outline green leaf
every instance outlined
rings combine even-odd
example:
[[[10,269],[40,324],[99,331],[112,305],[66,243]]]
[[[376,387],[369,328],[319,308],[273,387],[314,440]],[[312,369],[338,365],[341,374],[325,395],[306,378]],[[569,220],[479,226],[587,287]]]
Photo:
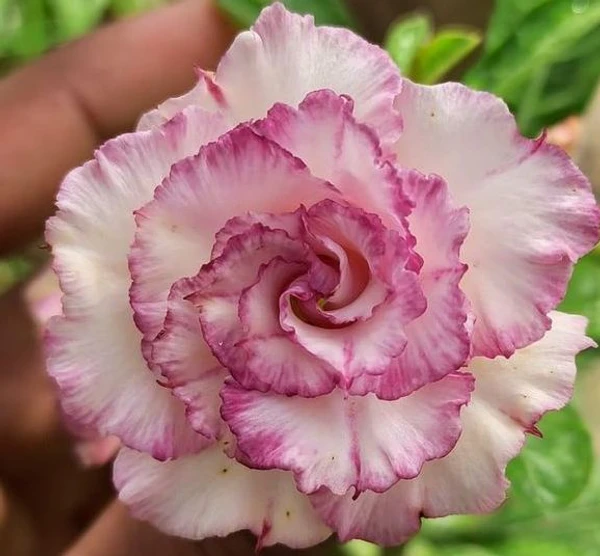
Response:
[[[587,331],[588,335],[598,341],[600,340],[600,256],[594,251],[580,260],[575,267],[565,298],[560,306],[560,310],[565,312],[585,315],[589,320]]]
[[[497,0],[486,37],[483,55],[479,61],[465,76],[465,82],[472,87],[493,92],[504,98],[516,115],[522,130],[529,135],[536,135],[541,129],[583,109],[594,90],[600,73],[600,2],[596,0]]]
[[[415,58],[420,47],[427,41],[429,41],[432,35],[432,25],[430,19],[426,15],[420,14],[414,14],[396,21],[389,28],[384,43],[385,48],[402,72],[404,74],[411,75],[411,69]]]
[[[555,542],[529,538],[515,538],[505,543],[496,549],[498,555],[505,556],[579,556],[578,552],[565,544],[559,544]]]
[[[63,42],[72,39],[81,35],[93,28],[101,21],[111,0],[49,0],[49,4],[53,11],[54,19],[58,41]]]
[[[317,24],[342,26],[349,28],[356,28],[356,23],[347,9],[343,0],[281,0],[289,10],[302,14],[312,14]],[[253,24],[262,9],[272,2],[269,0],[217,0],[219,7],[227,13],[240,27],[245,28]]]
[[[111,11],[118,17],[120,17],[138,13],[151,9],[167,2],[164,0],[112,0],[112,2],[109,1]],[[63,0],[68,2],[70,0]]]
[[[456,28],[442,30],[435,36],[431,42],[425,45],[420,49],[416,58],[412,76],[417,82],[428,84],[435,83],[471,53],[481,42],[482,38],[479,31]]]
[[[508,521],[536,516],[543,516],[566,506],[575,500],[583,490],[588,482],[593,464],[593,451],[591,438],[574,407],[568,406],[562,410],[546,414],[539,427],[544,435],[543,439],[529,437],[527,444],[521,455],[510,463],[507,469],[507,474],[512,484],[509,494],[509,500],[502,517]]]
[[[9,18],[9,23],[12,27],[9,38],[4,46],[5,53],[22,60],[30,59],[44,52],[54,42],[49,29],[47,17],[43,0],[14,0],[8,2],[5,8]]]
[[[345,556],[381,556],[383,553],[383,549],[377,545],[372,543],[360,540],[354,540],[339,546],[340,552]]]

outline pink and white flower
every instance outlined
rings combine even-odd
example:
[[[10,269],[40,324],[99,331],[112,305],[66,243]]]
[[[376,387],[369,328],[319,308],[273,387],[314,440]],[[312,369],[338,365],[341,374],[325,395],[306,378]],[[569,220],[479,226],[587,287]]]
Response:
[[[421,516],[492,511],[503,501],[507,485],[504,470],[544,412],[565,406],[572,392],[576,354],[590,345],[583,318],[553,312],[564,293],[574,262],[593,247],[598,238],[599,214],[586,179],[561,150],[541,139],[523,139],[505,105],[496,97],[452,83],[426,88],[402,78],[386,53],[346,30],[314,26],[312,18],[293,15],[277,4],[265,10],[252,29],[239,35],[214,74],[200,72],[197,87],[143,117],[138,131],[107,142],[88,163],[67,175],[58,197],[58,212],[46,228],[63,294],[63,315],[53,321],[48,338],[49,367],[61,390],[64,409],[76,421],[124,443],[115,463],[115,482],[122,498],[137,515],[167,532],[196,539],[250,529],[262,545],[312,546],[335,532],[341,540],[360,538],[388,545],[403,542],[418,530]]]

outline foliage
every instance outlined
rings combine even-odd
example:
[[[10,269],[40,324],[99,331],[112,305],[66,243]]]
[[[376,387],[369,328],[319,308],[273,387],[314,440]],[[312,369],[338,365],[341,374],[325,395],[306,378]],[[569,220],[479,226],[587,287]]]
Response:
[[[39,55],[56,45],[81,36],[105,20],[113,17],[126,15],[144,10],[165,2],[167,0],[0,0],[0,60],[5,68],[26,61]]]
[[[399,20],[391,25],[384,42],[384,46],[403,73],[414,80],[421,83],[430,84],[437,82],[475,49],[481,43],[481,35],[477,31],[458,27],[442,29],[434,36],[432,23],[428,17],[422,14],[417,13]]]
[[[600,74],[600,2],[596,0],[497,0],[486,37],[483,54],[479,61],[465,76],[465,82],[476,88],[493,92],[504,98],[516,115],[524,133],[534,136],[545,126],[551,125],[584,108],[594,90]]]

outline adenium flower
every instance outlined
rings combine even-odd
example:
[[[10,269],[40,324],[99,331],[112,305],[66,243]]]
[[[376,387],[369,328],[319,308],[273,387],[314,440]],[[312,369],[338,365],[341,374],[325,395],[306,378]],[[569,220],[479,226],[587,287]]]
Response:
[[[597,242],[599,215],[587,181],[560,148],[521,136],[509,111],[498,98],[451,83],[428,88],[402,78],[386,53],[346,30],[322,27],[277,5],[265,9],[252,30],[239,34],[214,75],[200,70],[198,85],[183,97],[169,100],[142,118],[138,131],[107,142],[88,163],[68,174],[58,196],[58,214],[48,222],[47,234],[63,293],[63,315],[53,321],[48,338],[50,372],[60,386],[65,412],[76,421],[122,441],[113,476],[121,498],[137,516],[170,533],[195,539],[250,529],[263,545],[311,546],[335,532],[341,540],[360,538],[383,544],[399,544],[419,530],[420,518],[491,511],[503,501],[507,486],[504,471],[544,413],[565,406],[572,392],[576,354],[593,343],[584,335],[584,318],[553,312],[564,293],[574,262]]]

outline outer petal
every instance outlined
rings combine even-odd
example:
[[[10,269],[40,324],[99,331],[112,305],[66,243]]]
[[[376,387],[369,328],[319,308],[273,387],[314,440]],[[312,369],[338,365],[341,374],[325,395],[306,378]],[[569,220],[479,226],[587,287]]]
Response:
[[[53,250],[55,267],[61,283],[64,317],[55,318],[50,326],[48,349],[48,369],[61,388],[63,405],[66,413],[84,426],[96,429],[103,435],[116,435],[127,445],[151,452],[157,457],[168,457],[200,449],[205,442],[187,426],[182,405],[166,390],[157,385],[140,352],[140,335],[133,322],[128,295],[130,280],[127,265],[127,255],[135,230],[133,211],[151,198],[155,187],[165,178],[174,162],[197,151],[206,114],[199,109],[190,108],[164,126],[148,132],[126,135],[105,144],[96,154],[95,159],[68,175],[58,195],[58,214],[47,224],[47,239]]]
[[[459,259],[460,248],[468,231],[468,211],[464,208],[456,209],[450,200],[446,185],[442,179],[435,176],[425,177],[413,171],[404,173],[404,189],[416,206],[408,220],[417,242],[416,247],[424,262],[419,274],[420,285],[427,300],[427,308],[424,313],[405,326],[407,345],[403,352],[382,375],[372,376],[362,375],[352,385],[351,393],[361,395],[369,391],[384,399],[394,399],[407,394],[460,368],[468,357],[470,348],[466,301],[459,287],[459,283],[466,269]]]
[[[149,521],[167,533],[193,539],[227,535],[238,530],[249,529],[259,537],[259,546],[282,543],[295,548],[309,547],[324,540],[332,533],[320,520],[312,508],[308,498],[296,490],[291,475],[277,471],[259,471],[251,470],[226,456],[218,444],[200,454],[162,463],[145,454],[126,449],[121,451],[115,463],[114,478],[121,500],[131,507],[135,517]]]
[[[440,175],[446,180],[457,203],[470,209],[471,231],[466,239],[462,256],[470,268],[462,284],[475,312],[474,345],[475,353],[493,357],[499,354],[508,356],[516,350],[540,338],[550,325],[547,313],[557,305],[564,293],[573,262],[592,248],[598,239],[599,214],[587,180],[560,149],[548,144],[544,138],[529,140],[520,136],[515,122],[504,103],[492,95],[472,91],[461,85],[451,83],[433,87],[426,87],[406,82],[396,104],[404,119],[405,129],[396,146],[400,164]]]
[[[380,145],[380,139],[369,127],[357,122],[353,113],[354,102],[351,98],[340,96],[329,90],[320,90],[309,94],[296,109],[284,104],[277,104],[269,110],[267,117],[255,124],[256,129],[262,134],[272,139],[303,160],[314,175],[334,183],[348,202],[380,216],[387,226],[405,234],[405,223],[402,218],[410,212],[411,202],[403,192],[400,175],[393,165],[386,159]]]
[[[180,97],[172,98],[164,102],[155,109],[148,112],[141,117],[137,127],[137,131],[145,131],[159,126],[165,123],[171,119],[177,114],[190,106],[198,106],[210,112],[215,112],[226,111],[227,103],[222,90],[215,82],[211,73],[203,70],[197,70],[198,78],[198,82],[194,88],[187,93]]]
[[[265,469],[289,469],[294,471],[301,491],[311,493],[323,486],[338,494],[344,494],[353,486],[358,493],[368,489],[382,493],[401,478],[411,478],[418,474],[425,461],[444,456],[453,448],[460,433],[459,408],[469,400],[473,382],[469,374],[453,375],[425,387],[411,395],[392,402],[382,401],[373,396],[347,397],[339,389],[328,395],[310,399],[261,393],[245,390],[235,383],[227,383],[222,392],[223,402],[222,415],[238,439],[238,447],[251,465]]]
[[[315,27],[312,16],[300,16],[289,12],[278,2],[263,11],[250,31],[239,34],[217,69],[216,80],[224,90],[232,112],[239,122],[263,117],[276,101],[295,106],[310,92],[328,88],[339,94],[346,94],[355,101],[357,119],[372,126],[386,141],[393,141],[401,128],[392,107],[394,96],[400,91],[401,79],[396,66],[383,49],[368,43],[350,31],[329,27]]]
[[[594,344],[584,334],[586,320],[581,317],[552,312],[553,328],[539,341],[516,352],[510,359],[498,359],[475,358],[469,369],[475,376],[476,384],[471,403],[462,411],[463,432],[455,448],[444,458],[426,463],[420,475],[413,480],[399,482],[384,494],[365,493],[354,502],[350,496],[337,497],[323,489],[311,499],[326,522],[336,530],[341,540],[359,538],[387,545],[402,543],[419,530],[419,516],[436,517],[458,513],[479,513],[492,511],[503,502],[508,483],[504,475],[506,464],[521,451],[525,435],[545,412],[563,407],[571,396],[575,373],[575,354]]]
[[[167,298],[171,285],[180,278],[196,274],[201,266],[209,260],[215,235],[230,218],[248,211],[267,211],[284,212],[295,209],[303,202],[309,204],[335,193],[333,189],[310,175],[303,163],[269,140],[257,135],[247,127],[241,127],[228,133],[215,142],[203,147],[197,156],[182,161],[174,166],[170,175],[156,192],[153,200],[136,213],[136,221],[138,229],[130,257],[130,267],[134,281],[131,291],[131,301],[135,310],[136,322],[147,341],[153,339],[160,330],[165,315]]]

